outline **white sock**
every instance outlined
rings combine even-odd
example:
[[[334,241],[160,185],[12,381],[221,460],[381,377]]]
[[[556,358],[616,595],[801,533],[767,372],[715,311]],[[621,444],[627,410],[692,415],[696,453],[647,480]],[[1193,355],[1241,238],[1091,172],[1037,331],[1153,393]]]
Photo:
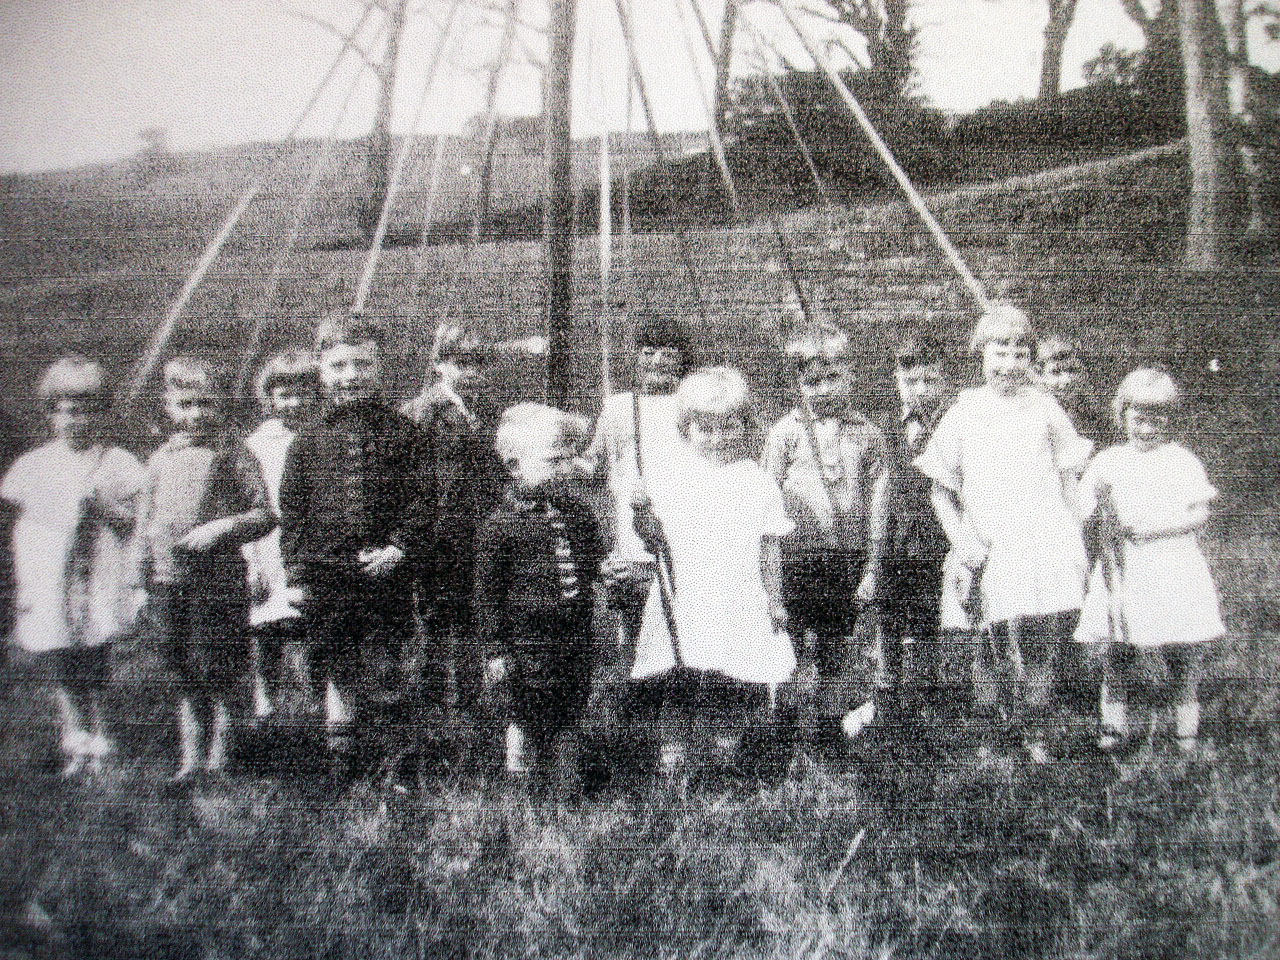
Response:
[[[523,730],[517,725],[513,723],[507,726],[505,733],[505,766],[508,773],[524,773],[528,771],[528,766],[525,754],[525,736]]]
[[[1200,718],[1201,708],[1199,702],[1187,704],[1181,704],[1176,707],[1175,714],[1175,730],[1177,737],[1190,739],[1197,737]]]
[[[325,699],[325,711],[326,721],[329,725],[334,726],[349,723],[352,719],[350,711],[334,683],[331,681],[326,684]]]
[[[1104,729],[1123,734],[1127,728],[1127,706],[1124,702],[1109,700],[1107,690],[1104,685],[1100,707],[1101,720]]]
[[[228,730],[230,721],[229,712],[224,702],[216,701],[213,708],[206,767],[211,773],[220,771],[226,766],[226,754]]]

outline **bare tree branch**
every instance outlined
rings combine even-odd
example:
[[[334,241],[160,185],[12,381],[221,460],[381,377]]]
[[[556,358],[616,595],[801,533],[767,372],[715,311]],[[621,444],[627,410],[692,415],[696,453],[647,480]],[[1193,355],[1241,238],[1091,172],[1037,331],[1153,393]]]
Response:
[[[344,50],[353,50],[363,62],[366,68],[377,69],[378,62],[365,47],[356,41],[356,34],[367,18],[371,10],[376,7],[382,10],[382,5],[376,0],[370,0],[365,5],[356,27],[348,32],[321,17],[278,0],[273,1],[289,15],[319,27],[341,41]]]

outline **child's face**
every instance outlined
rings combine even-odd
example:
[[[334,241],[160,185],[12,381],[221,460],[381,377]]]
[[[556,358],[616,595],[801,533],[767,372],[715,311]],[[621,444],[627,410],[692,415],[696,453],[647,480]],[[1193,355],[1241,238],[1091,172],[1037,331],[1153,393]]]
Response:
[[[346,403],[374,398],[379,388],[382,374],[379,348],[376,343],[370,341],[359,344],[337,344],[322,352],[319,362],[320,379],[328,397],[336,403]]]
[[[299,384],[279,383],[272,386],[268,398],[268,405],[271,415],[279,419],[288,429],[297,430],[306,419],[314,405],[316,399],[314,390]]]
[[[1085,373],[1083,365],[1076,355],[1068,355],[1043,361],[1040,365],[1040,379],[1045,388],[1056,397],[1071,397],[1079,393],[1085,385]]]
[[[987,383],[1002,394],[1011,394],[1027,381],[1031,365],[1030,347],[1026,344],[1010,340],[991,340],[983,347],[982,360],[983,376]]]
[[[49,414],[49,421],[54,437],[65,443],[73,449],[84,449],[91,443],[96,419],[96,409],[90,401],[81,397],[65,397],[55,400]]]
[[[676,389],[684,368],[685,358],[681,350],[672,346],[641,346],[636,355],[636,382],[641,393],[646,394],[670,394]]]
[[[188,434],[195,438],[206,438],[219,423],[219,409],[215,398],[204,388],[189,388],[167,387],[164,394],[164,406],[165,414],[176,431]]]
[[[746,425],[741,416],[730,414],[693,413],[688,428],[688,441],[695,452],[714,463],[727,464],[739,459],[743,442],[746,436]]]
[[[852,371],[848,363],[815,360],[806,364],[799,373],[798,382],[801,395],[816,417],[827,417],[836,415],[846,407],[851,396],[854,382]]]
[[[1152,450],[1168,440],[1170,420],[1167,412],[1158,408],[1130,406],[1125,409],[1124,421],[1128,441],[1139,450]]]
[[[525,490],[530,490],[551,482],[568,480],[574,477],[578,461],[576,452],[570,444],[558,441],[532,444],[518,456],[507,458],[506,465],[517,486]]]
[[[946,387],[945,376],[939,364],[918,364],[907,368],[896,368],[895,373],[895,380],[898,393],[902,406],[908,410],[930,413],[938,407],[945,395]]]

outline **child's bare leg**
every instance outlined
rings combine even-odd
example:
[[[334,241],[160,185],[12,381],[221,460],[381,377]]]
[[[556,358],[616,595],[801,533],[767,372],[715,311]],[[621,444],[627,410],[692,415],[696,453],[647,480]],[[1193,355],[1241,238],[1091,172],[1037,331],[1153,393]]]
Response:
[[[1175,732],[1179,748],[1186,752],[1193,751],[1197,745],[1201,710],[1198,693],[1200,681],[1203,675],[1204,645],[1199,643],[1169,647],[1165,652],[1166,660],[1169,666],[1174,689],[1175,715]]]
[[[59,718],[60,736],[60,747],[67,760],[62,772],[66,776],[72,776],[80,771],[89,758],[89,747],[90,733],[86,730],[83,716],[68,684],[61,681],[54,684],[52,691],[52,698]]]
[[[1029,758],[1036,763],[1045,763],[1049,758],[1046,742],[1050,731],[1050,712],[1058,653],[1065,640],[1063,618],[1057,615],[1014,618],[1010,624],[1009,647],[1011,656],[1021,659],[1021,699],[1023,735]]]
[[[1116,748],[1127,734],[1127,709],[1128,693],[1121,646],[1116,643],[1108,643],[1102,655],[1102,682],[1100,686],[1100,716],[1101,732],[1098,743],[1100,748],[1106,750]]]
[[[194,695],[193,691],[187,690],[180,699],[177,708],[177,717],[179,740],[179,767],[171,778],[171,782],[182,783],[191,778],[197,771],[201,756],[203,740],[203,728],[199,708],[201,697]]]

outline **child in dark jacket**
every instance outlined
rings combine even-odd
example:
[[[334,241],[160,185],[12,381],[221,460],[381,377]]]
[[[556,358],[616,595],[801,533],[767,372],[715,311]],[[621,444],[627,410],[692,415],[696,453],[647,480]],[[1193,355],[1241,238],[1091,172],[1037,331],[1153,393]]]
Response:
[[[164,370],[164,409],[172,432],[147,461],[148,485],[139,522],[150,605],[172,668],[180,683],[178,714],[181,758],[174,782],[187,781],[202,763],[208,772],[221,772],[227,760],[231,697],[249,672],[247,569],[240,548],[268,533],[275,526],[261,474],[250,450],[227,433],[220,414],[220,394],[215,372],[209,363],[193,356],[170,359]]]
[[[427,559],[435,521],[433,486],[426,440],[412,421],[385,405],[379,397],[382,363],[377,329],[358,318],[341,315],[323,319],[316,331],[316,350],[325,401],[321,415],[299,432],[288,450],[280,490],[282,549],[288,581],[299,588],[308,625],[312,681],[323,696],[329,745],[337,754],[348,754],[358,713],[376,691],[392,701],[404,698],[404,653],[414,634],[412,603],[416,572]]]
[[[507,681],[511,709],[505,727],[506,769],[513,774],[529,772],[529,752],[540,773],[548,771],[558,746],[573,744],[561,736],[573,733],[587,704],[594,657],[592,625],[593,591],[605,550],[593,512],[575,496],[571,484],[576,462],[574,439],[586,429],[576,417],[539,404],[522,404],[507,410],[498,428],[495,447],[514,480],[503,501],[489,517],[479,534],[475,589],[479,644],[484,657],[486,682]]]

